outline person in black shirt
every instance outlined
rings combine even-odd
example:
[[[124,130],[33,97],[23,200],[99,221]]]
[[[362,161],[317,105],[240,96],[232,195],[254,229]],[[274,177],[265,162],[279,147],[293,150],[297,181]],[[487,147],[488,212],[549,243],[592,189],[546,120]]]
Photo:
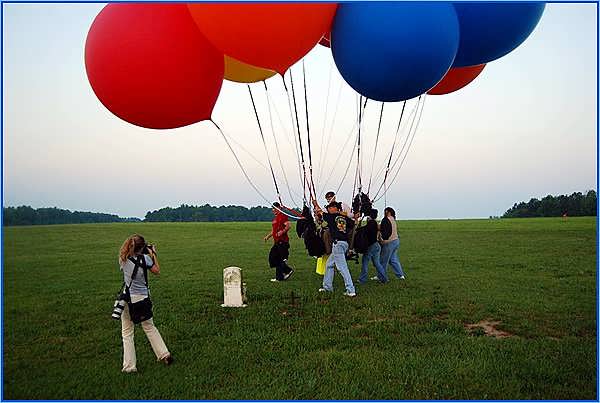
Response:
[[[369,246],[367,252],[362,255],[362,269],[358,280],[360,284],[366,284],[368,277],[368,271],[369,259],[373,262],[377,271],[377,276],[370,279],[377,280],[384,284],[388,281],[386,273],[382,265],[380,259],[381,247],[378,241],[378,227],[376,219],[378,211],[372,208],[367,218],[366,228],[365,228]]]
[[[314,199],[313,204],[318,215],[322,216],[323,221],[327,223],[333,242],[332,253],[327,262],[323,282],[323,286],[318,290],[321,292],[333,292],[334,265],[342,276],[344,280],[346,291],[344,295],[351,297],[356,296],[355,288],[346,261],[346,253],[348,249],[349,232],[353,229],[354,221],[346,216],[340,213],[340,203],[336,202],[331,202],[327,207],[327,212],[325,214]]]

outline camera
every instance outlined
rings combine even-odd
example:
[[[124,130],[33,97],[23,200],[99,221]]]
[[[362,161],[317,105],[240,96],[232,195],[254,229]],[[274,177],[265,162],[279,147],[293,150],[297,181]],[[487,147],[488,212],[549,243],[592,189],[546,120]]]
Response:
[[[156,250],[154,245],[152,244],[147,244],[143,247],[142,252],[144,254],[150,254],[150,251],[154,252],[156,255]]]
[[[124,294],[119,294],[117,298],[114,303],[112,312],[111,317],[116,320],[120,319],[126,303]]]

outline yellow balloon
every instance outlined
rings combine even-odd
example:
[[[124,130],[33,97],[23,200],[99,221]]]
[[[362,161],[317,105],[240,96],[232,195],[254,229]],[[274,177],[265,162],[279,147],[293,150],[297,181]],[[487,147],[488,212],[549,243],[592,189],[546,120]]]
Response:
[[[224,78],[230,81],[242,83],[252,83],[262,81],[275,75],[275,71],[253,66],[239,61],[226,55],[224,57],[224,64],[225,68],[224,73]]]

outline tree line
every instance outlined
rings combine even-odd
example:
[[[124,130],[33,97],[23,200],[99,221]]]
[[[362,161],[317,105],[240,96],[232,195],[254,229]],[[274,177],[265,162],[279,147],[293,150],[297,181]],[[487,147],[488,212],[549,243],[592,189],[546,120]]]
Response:
[[[233,205],[216,207],[208,204],[201,206],[193,206],[184,204],[176,208],[167,207],[147,212],[144,221],[149,222],[218,222],[241,221],[271,221],[273,217],[271,208],[265,207],[255,207],[249,208]],[[3,207],[3,226],[32,225],[68,224],[85,223],[105,223],[143,221],[138,218],[123,218],[113,214],[73,211],[54,207],[50,208],[41,208],[35,209],[29,206],[20,206],[16,207]]]
[[[271,221],[273,217],[272,208],[259,206],[248,208],[242,206],[230,205],[217,207],[207,204],[200,206],[194,206],[184,204],[176,208],[167,207],[147,213],[144,221],[151,222],[215,222],[248,221]]]
[[[580,192],[575,192],[570,195],[566,195],[554,196],[550,195],[546,196],[540,200],[533,198],[528,202],[515,203],[512,208],[508,209],[501,218],[549,217],[566,216],[597,216],[597,195],[595,190],[589,190],[585,195]]]
[[[16,207],[3,207],[3,225],[7,226],[28,225],[72,224],[81,223],[104,223],[117,222],[142,221],[138,218],[122,218],[113,214],[98,213],[66,210],[54,207],[50,208],[41,208],[35,209],[29,206],[20,206]]]

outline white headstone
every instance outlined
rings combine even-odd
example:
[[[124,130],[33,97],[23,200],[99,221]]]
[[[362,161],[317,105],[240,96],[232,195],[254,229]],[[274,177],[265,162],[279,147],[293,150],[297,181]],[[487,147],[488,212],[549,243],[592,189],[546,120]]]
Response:
[[[223,307],[245,307],[245,283],[242,282],[242,269],[238,267],[228,267],[223,270],[224,292],[224,304],[220,305]]]

